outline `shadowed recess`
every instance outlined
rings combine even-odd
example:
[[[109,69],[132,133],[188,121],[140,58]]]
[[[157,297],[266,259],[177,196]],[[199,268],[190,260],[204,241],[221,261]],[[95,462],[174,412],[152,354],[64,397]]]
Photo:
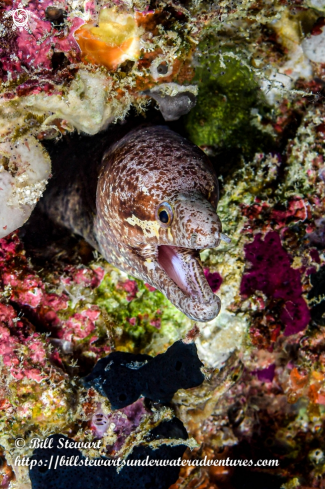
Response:
[[[155,440],[172,439],[180,445],[170,446],[163,443],[155,450],[148,446],[142,445],[134,448],[131,454],[127,457],[126,462],[139,465],[125,465],[118,473],[116,467],[109,465],[110,459],[104,457],[91,459],[93,466],[86,465],[86,460],[81,451],[75,448],[65,448],[66,443],[74,442],[70,438],[58,434],[48,437],[48,444],[52,448],[39,448],[35,450],[31,459],[35,465],[29,472],[32,485],[32,489],[129,489],[142,489],[147,488],[168,489],[178,478],[180,467],[172,465],[163,465],[168,462],[182,457],[187,445],[181,443],[189,437],[180,419],[174,418],[171,420],[163,422],[151,431],[148,436]],[[158,461],[154,466],[141,465],[146,459]],[[59,461],[55,470],[55,460],[61,460],[60,465]],[[98,465],[104,461],[107,465]],[[65,460],[66,464],[61,461]]]
[[[87,388],[93,387],[109,399],[112,409],[120,409],[133,403],[141,396],[162,403],[169,403],[178,389],[186,389],[200,385],[205,378],[201,370],[202,364],[197,355],[197,350],[194,343],[186,344],[181,341],[177,341],[164,353],[153,358],[147,355],[116,351],[98,361],[90,375],[84,379],[84,383]]]

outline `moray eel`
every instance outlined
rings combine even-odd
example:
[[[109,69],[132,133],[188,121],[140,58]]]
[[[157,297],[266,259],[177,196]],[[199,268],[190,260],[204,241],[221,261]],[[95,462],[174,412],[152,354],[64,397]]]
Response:
[[[199,250],[217,247],[222,237],[221,224],[216,211],[218,200],[218,181],[211,164],[205,154],[198,148],[165,126],[135,128],[107,149],[96,171],[96,185],[91,184],[93,170],[89,157],[85,175],[79,170],[66,186],[61,184],[69,178],[60,177],[61,183],[60,189],[46,194],[41,204],[49,217],[82,236],[103,255],[109,263],[142,280],[159,290],[179,309],[190,318],[202,322],[208,321],[217,316],[220,308],[220,300],[212,291],[205,277],[200,260]],[[89,187],[87,195],[82,188],[86,183]]]

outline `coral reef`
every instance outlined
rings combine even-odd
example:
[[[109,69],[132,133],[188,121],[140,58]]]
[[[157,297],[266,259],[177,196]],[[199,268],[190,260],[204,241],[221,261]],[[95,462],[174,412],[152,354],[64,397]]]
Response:
[[[215,457],[222,460],[231,459],[279,459],[279,468],[250,468],[230,467],[218,473],[207,468],[182,470],[178,487],[247,487],[319,487],[323,485],[324,376],[322,352],[324,246],[322,236],[324,208],[324,138],[322,127],[325,114],[321,100],[323,84],[320,65],[314,64],[308,72],[295,75],[289,72],[288,59],[294,53],[287,50],[284,57],[272,60],[273,69],[280,65],[279,74],[285,70],[289,74],[291,91],[270,81],[267,103],[272,103],[272,114],[253,103],[250,117],[246,118],[246,124],[255,124],[259,131],[241,149],[236,161],[229,157],[229,146],[233,148],[240,140],[232,126],[233,119],[220,125],[226,135],[201,141],[223,175],[220,205],[218,209],[226,233],[233,237],[231,245],[223,244],[218,251],[203,252],[203,261],[211,271],[217,271],[223,279],[217,294],[222,298],[221,314],[203,329],[197,344],[199,353],[212,367],[223,365],[225,351],[235,350],[241,344],[238,356],[244,367],[242,376],[235,386],[231,387],[232,373],[230,366],[228,376],[230,388],[225,394],[223,385],[217,385],[214,407],[209,409],[208,398],[198,394],[197,405],[184,394],[176,399],[190,433],[204,446],[191,457]],[[288,35],[288,28],[296,28],[295,13],[286,12],[277,26],[261,32],[258,45],[250,45],[252,66],[257,65],[257,53],[263,49],[268,58],[275,53],[265,43],[275,29],[277,47],[284,45],[280,35]],[[298,14],[310,22],[310,38],[303,34],[295,45],[304,45],[317,34],[312,29],[317,19],[317,12],[304,9]],[[202,121],[202,134],[214,134],[214,127],[218,128],[220,117],[210,111]],[[195,128],[199,121],[191,112],[186,122],[195,141]],[[211,91],[207,108],[199,99],[195,111],[213,108]],[[253,157],[246,147],[253,143],[257,151]],[[222,52],[218,55],[211,54],[212,61],[219,56],[219,64],[225,58]],[[199,416],[203,399],[207,415]],[[258,69],[266,66],[258,56]],[[227,137],[227,126],[234,141]],[[232,70],[225,63],[224,72]],[[239,65],[246,61],[237,57]],[[202,82],[211,83],[209,79],[202,78]],[[231,343],[231,335],[237,336]],[[265,133],[264,141],[259,134]]]
[[[324,87],[324,6],[322,0],[267,2],[241,1],[147,4],[143,0],[125,4],[27,2],[30,30],[14,29],[10,11],[19,4],[2,3],[0,36],[2,89],[1,94],[2,147],[1,188],[19,202],[21,213],[3,222],[7,236],[0,240],[0,350],[1,364],[0,401],[1,487],[76,487],[76,480],[98,488],[110,476],[112,487],[145,487],[226,489],[263,488],[267,489],[324,488],[325,364],[324,348],[325,244],[324,234],[325,196],[324,143],[325,132]],[[82,240],[72,237],[52,244],[52,234],[38,256],[29,248],[28,233],[36,232],[32,217],[29,228],[8,234],[24,221],[43,191],[49,175],[49,161],[41,146],[43,142],[53,161],[70,145],[64,164],[73,164],[73,156],[87,139],[97,157],[96,136],[80,138],[69,133],[74,129],[93,135],[118,118],[136,126],[138,119],[127,113],[132,105],[158,125],[163,121],[147,97],[155,100],[170,127],[203,148],[221,179],[218,215],[231,242],[222,241],[218,247],[199,251],[204,275],[212,291],[222,299],[218,317],[198,325],[177,310],[151,283],[145,283],[111,267]],[[181,340],[190,346],[195,341],[203,383],[176,391],[167,406],[136,394],[133,404],[121,408],[92,386],[85,386],[82,380],[111,356],[147,359],[147,364],[132,372],[139,373],[160,359]],[[32,447],[31,439],[48,440],[52,437],[79,442],[101,441],[100,448],[77,449],[76,455],[93,459],[182,458],[203,463],[176,471],[143,471],[138,467],[129,472],[75,471],[67,467],[55,473],[14,465],[18,454],[43,459],[50,452]],[[37,175],[33,181],[28,164],[27,150],[35,156]],[[111,378],[115,395],[126,386],[118,385],[120,374]],[[279,463],[268,466],[256,465],[260,459]],[[204,460],[226,462],[217,466],[204,465]],[[183,429],[175,420],[175,415],[184,425],[190,438],[186,439]],[[16,438],[24,439],[24,449],[13,444]],[[186,107],[192,110],[174,122]],[[62,138],[55,144],[46,138]],[[166,369],[159,366],[156,378]],[[245,467],[234,461],[249,461]],[[54,259],[47,258],[55,248]]]
[[[288,336],[292,334],[298,333],[306,328],[310,320],[310,315],[306,302],[302,297],[302,290],[299,271],[291,268],[290,259],[287,253],[283,250],[278,233],[274,232],[268,232],[265,236],[264,242],[259,234],[255,235],[253,242],[245,245],[245,259],[253,265],[247,273],[243,275],[240,291],[243,298],[251,296],[257,291],[263,292],[268,299],[282,302],[282,310],[279,315],[279,320],[285,324],[284,335]]]

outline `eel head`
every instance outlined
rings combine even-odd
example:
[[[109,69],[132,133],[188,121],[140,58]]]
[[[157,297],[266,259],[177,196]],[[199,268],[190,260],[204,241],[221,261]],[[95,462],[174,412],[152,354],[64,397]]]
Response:
[[[130,133],[110,149],[104,159],[103,171],[100,176],[97,191],[97,238],[100,249],[108,261],[129,273],[142,279],[163,293],[179,309],[192,319],[204,322],[213,319],[220,311],[220,300],[212,291],[205,277],[199,255],[200,250],[217,247],[222,237],[220,220],[216,212],[218,197],[218,185],[216,176],[208,159],[201,150],[167,128],[158,126],[138,129]]]

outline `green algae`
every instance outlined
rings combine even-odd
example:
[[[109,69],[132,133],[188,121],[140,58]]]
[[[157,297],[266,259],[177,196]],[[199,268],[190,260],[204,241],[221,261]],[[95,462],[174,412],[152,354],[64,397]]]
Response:
[[[157,290],[151,290],[140,280],[135,279],[131,276],[126,279],[126,275],[112,268],[105,276],[96,293],[95,304],[105,310],[115,330],[116,348],[136,352],[151,351],[158,352],[165,349],[163,345],[171,344],[178,339],[191,328],[191,322],[186,316],[173,306],[163,294]],[[127,284],[134,288],[133,292],[127,291]],[[120,330],[122,334],[118,335]]]
[[[197,145],[201,147],[210,147],[214,150],[233,148],[238,148],[249,157],[271,144],[272,140],[271,136],[254,125],[255,113],[262,115],[270,110],[264,101],[252,68],[248,65],[244,55],[223,49],[217,53],[211,50],[211,45],[216,43],[210,36],[200,44],[201,55],[194,80],[199,86],[199,93],[196,107],[185,117],[185,125],[189,138]]]

